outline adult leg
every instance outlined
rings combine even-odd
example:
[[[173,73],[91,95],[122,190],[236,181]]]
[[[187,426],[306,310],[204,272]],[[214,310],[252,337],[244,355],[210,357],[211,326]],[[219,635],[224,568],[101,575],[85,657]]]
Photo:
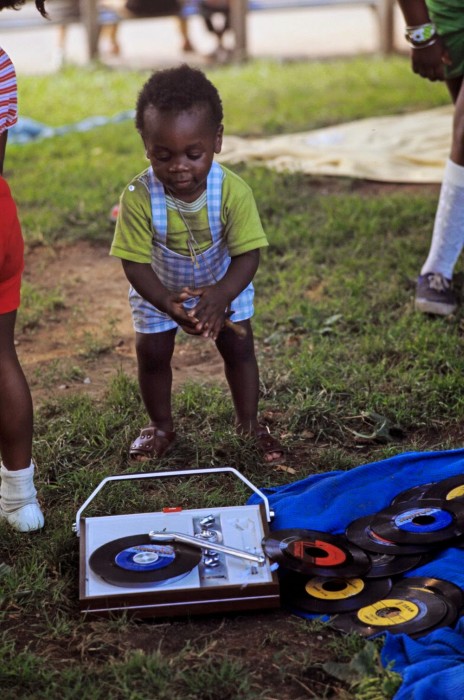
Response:
[[[182,52],[193,52],[194,50],[190,40],[188,29],[188,19],[180,14],[178,17],[178,22],[179,30],[181,35],[182,43]]]
[[[239,434],[254,436],[266,462],[273,462],[281,458],[283,454],[283,449],[277,441],[271,437],[266,427],[260,425],[258,419],[259,379],[259,372],[254,347],[253,334],[250,320],[239,322],[247,330],[246,338],[239,338],[230,328],[224,328],[219,335],[216,344],[224,362],[225,375],[230,388],[236,415],[236,427]]]
[[[34,467],[32,460],[33,411],[30,390],[17,356],[14,341],[14,331],[16,316],[16,311],[0,315],[0,452],[2,456],[0,494],[0,516],[6,519],[12,527],[20,531],[28,531],[43,528],[44,519],[36,498],[37,494],[33,481]]]
[[[133,459],[140,461],[154,457],[161,457],[169,449],[175,438],[173,427],[171,394],[172,390],[172,372],[171,363],[175,342],[176,328],[165,332],[148,334],[136,333],[136,349],[138,365],[138,378],[142,398],[150,420],[149,426],[141,431],[140,435],[131,446],[130,454]]]
[[[456,307],[456,299],[450,285],[455,265],[462,250],[464,242],[464,91],[462,78],[447,80],[447,85],[455,106],[453,125],[452,148],[445,169],[435,220],[431,244],[428,256],[422,268],[418,283],[416,298],[416,308],[421,311],[443,315],[453,313]]]

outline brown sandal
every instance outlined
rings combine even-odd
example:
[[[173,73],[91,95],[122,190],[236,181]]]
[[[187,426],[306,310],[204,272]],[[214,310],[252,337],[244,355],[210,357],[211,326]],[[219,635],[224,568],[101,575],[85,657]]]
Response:
[[[268,427],[261,424],[251,436],[254,441],[257,448],[263,457],[266,464],[270,465],[278,463],[285,457],[285,449],[277,439],[271,435]],[[279,453],[279,456],[272,459],[266,459],[266,456],[274,453]]]
[[[175,441],[176,435],[175,431],[164,431],[154,426],[149,426],[142,429],[139,436],[132,444],[129,451],[130,458],[136,461],[144,461],[155,458],[159,459],[167,455],[172,448]]]

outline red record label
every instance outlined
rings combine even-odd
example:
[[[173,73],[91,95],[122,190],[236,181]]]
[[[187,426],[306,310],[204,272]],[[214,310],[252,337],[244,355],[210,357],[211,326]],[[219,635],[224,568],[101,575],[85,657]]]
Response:
[[[308,540],[295,540],[288,543],[287,552],[300,561],[313,563],[318,566],[333,566],[341,564],[345,562],[347,558],[346,554],[338,547],[327,542],[319,540],[310,541]]]

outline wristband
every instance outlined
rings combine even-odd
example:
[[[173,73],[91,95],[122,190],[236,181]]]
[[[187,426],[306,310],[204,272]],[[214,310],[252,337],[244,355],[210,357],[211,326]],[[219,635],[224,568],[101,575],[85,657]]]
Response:
[[[418,46],[426,44],[436,36],[436,27],[434,23],[430,22],[421,25],[411,26],[406,26],[405,35],[406,40],[413,46]]]
[[[411,49],[415,50],[427,48],[435,44],[437,40],[438,39],[434,38],[433,39],[426,43],[419,45],[412,45]]]

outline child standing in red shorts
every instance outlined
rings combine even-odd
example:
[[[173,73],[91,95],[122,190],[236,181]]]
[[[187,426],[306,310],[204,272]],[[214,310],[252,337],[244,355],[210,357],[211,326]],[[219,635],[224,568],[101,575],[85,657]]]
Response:
[[[3,167],[8,131],[17,121],[17,91],[14,67],[5,51],[0,48],[0,265],[0,453],[1,457],[0,476],[0,518],[5,520],[17,531],[24,532],[38,530],[44,526],[44,518],[37,500],[37,494],[34,484],[34,464],[32,460],[33,411],[30,389],[17,356],[14,341],[14,331],[17,311],[20,301],[21,277],[24,265],[22,235],[15,204],[6,181],[3,177]],[[20,3],[0,0],[0,9],[17,7]],[[44,15],[43,0],[37,0],[37,8]]]

